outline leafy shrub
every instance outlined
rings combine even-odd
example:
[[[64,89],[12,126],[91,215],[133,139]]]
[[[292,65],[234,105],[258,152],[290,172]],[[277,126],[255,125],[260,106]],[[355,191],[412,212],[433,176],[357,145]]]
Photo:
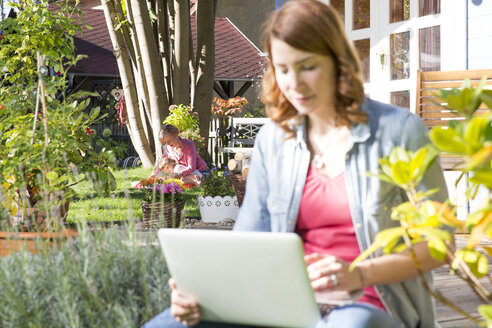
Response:
[[[179,128],[180,131],[193,130],[198,129],[198,113],[194,112],[191,107],[180,104],[181,105],[172,105],[169,109],[170,113],[163,122],[166,124],[171,124]]]
[[[84,180],[92,181],[95,192],[108,194],[116,188],[113,172],[115,166],[115,153],[109,144],[99,141],[98,150],[92,146],[96,135],[91,127],[103,119],[98,107],[89,108],[89,99],[79,100],[87,96],[88,92],[76,92],[70,95],[64,94],[69,86],[68,70],[85,56],[74,54],[73,34],[83,31],[78,16],[81,12],[68,3],[50,4],[48,0],[27,0],[10,4],[17,13],[17,18],[8,18],[0,22],[1,37],[0,42],[0,192],[3,196],[2,203],[12,214],[20,217],[19,222],[8,222],[15,227],[26,230],[38,229],[57,230],[62,228],[59,208],[75,195],[73,186]],[[54,213],[50,224],[31,225],[27,217],[27,208],[37,208],[47,213]]]
[[[198,117],[198,113],[193,111],[192,107],[179,104],[181,105],[173,105],[169,107],[170,114],[166,118],[163,123],[166,124],[171,124],[177,127],[180,131],[180,136],[187,139],[192,140],[197,148],[203,148],[205,145],[205,138],[200,135]]]
[[[0,260],[0,327],[138,327],[169,306],[169,297],[167,283],[169,276],[161,250],[150,244],[153,240],[148,240],[146,247],[135,239],[135,230],[112,230],[91,232],[85,229],[81,230],[78,241],[54,251],[39,255],[23,252],[16,253]]]

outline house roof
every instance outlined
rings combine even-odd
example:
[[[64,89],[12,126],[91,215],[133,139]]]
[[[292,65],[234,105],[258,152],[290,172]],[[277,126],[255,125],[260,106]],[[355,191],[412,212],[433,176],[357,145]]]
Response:
[[[266,68],[267,60],[260,55],[260,50],[226,18],[216,18],[215,19],[215,44],[216,48],[215,65],[215,80],[255,80],[261,78],[263,74],[263,68]],[[84,9],[82,15],[83,22],[92,26],[92,30],[87,30],[82,34],[77,34],[74,38],[75,47],[78,54],[84,54],[89,57],[79,61],[72,71],[81,75],[98,76],[118,76],[118,69],[103,11],[96,9]],[[193,23],[192,28],[194,43],[196,45],[196,30]],[[192,16],[192,22],[196,19]]]
[[[260,50],[227,18],[215,17],[215,80],[256,80],[262,77],[267,65],[267,58],[260,56]],[[192,29],[194,45],[196,41],[196,34],[194,21],[195,17],[191,17],[192,21]]]
[[[70,71],[92,76],[112,76],[117,77],[119,74],[116,59],[113,53],[113,48],[105,19],[103,10],[91,9],[83,9],[82,14],[82,19],[84,23],[89,25],[93,28],[90,30],[85,29],[83,34],[78,33],[74,37],[74,42],[77,54],[83,54],[89,57],[78,62],[75,68]]]

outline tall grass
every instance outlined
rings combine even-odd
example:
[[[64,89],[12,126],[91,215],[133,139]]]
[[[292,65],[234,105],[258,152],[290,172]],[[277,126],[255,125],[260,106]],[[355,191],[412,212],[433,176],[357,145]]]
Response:
[[[74,187],[78,194],[70,203],[70,208],[67,218],[67,222],[79,222],[86,220],[90,222],[99,221],[122,221],[133,220],[142,218],[142,211],[140,202],[145,199],[145,191],[140,189],[131,188],[130,183],[133,181],[138,181],[149,176],[152,169],[139,168],[121,169],[114,173],[117,183],[117,189],[109,196],[99,195],[94,193],[89,183],[82,183]],[[199,213],[196,196],[197,197],[200,189],[194,188],[184,190],[184,196],[186,201],[185,210],[185,216],[190,217],[198,217]]]
[[[145,190],[131,188],[130,183],[149,176],[150,169],[139,168],[123,169],[116,172],[117,190],[109,196],[95,194],[89,183],[82,183],[76,186],[77,196],[71,200],[67,220],[78,226],[79,238],[64,244],[60,248],[38,254],[22,251],[0,259],[0,327],[138,327],[169,306],[169,295],[167,283],[169,276],[163,255],[158,244],[155,231],[140,232],[135,229],[134,221],[142,218],[141,202],[145,197]],[[187,189],[184,194],[186,202],[185,216],[199,216],[196,197],[200,189]],[[123,225],[117,228],[89,230],[87,223],[93,221],[123,221]]]
[[[27,252],[18,252],[0,260],[0,327],[139,327],[153,316],[169,306],[169,296],[167,282],[169,276],[162,253],[155,240],[155,234],[147,234],[148,238],[139,240],[134,229],[130,227],[125,229],[114,228],[92,232],[87,229],[79,229],[80,236],[76,241],[62,245],[60,251],[56,249],[42,254],[34,254]]]

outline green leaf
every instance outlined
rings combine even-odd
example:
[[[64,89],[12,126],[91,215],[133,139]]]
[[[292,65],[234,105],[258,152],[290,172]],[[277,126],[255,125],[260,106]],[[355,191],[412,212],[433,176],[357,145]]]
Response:
[[[395,239],[398,239],[402,237],[405,233],[405,229],[402,227],[394,227],[382,231],[377,234],[375,238],[375,243],[376,243],[382,246],[392,243]]]
[[[374,242],[353,261],[348,269],[352,271],[356,264],[368,257],[378,249],[387,245],[395,243],[395,241],[402,237],[405,233],[405,229],[402,227],[393,227],[395,228],[390,228],[382,231],[377,234]]]
[[[488,272],[488,260],[486,256],[482,254],[480,254],[477,267],[477,272],[476,276],[480,278],[485,276]]]
[[[467,148],[465,143],[462,137],[457,133],[455,129],[449,128],[439,127],[435,127],[430,131],[429,136],[435,145],[440,149],[446,152],[457,154],[461,155],[466,153]]]
[[[483,277],[487,274],[488,270],[488,261],[485,255],[476,250],[465,249],[461,249],[456,253],[456,257],[452,265],[455,270],[457,267],[457,263],[455,264],[456,261],[463,260],[469,268],[472,273],[479,279]]]
[[[414,155],[410,164],[411,176],[413,180],[415,185],[418,185],[424,176],[428,169],[435,161],[438,157],[439,153],[435,147],[430,144],[428,144],[417,151]]]
[[[98,107],[96,107],[92,109],[90,113],[90,117],[93,121],[95,119],[99,116],[100,110],[100,108]]]
[[[438,238],[434,238],[428,241],[428,243],[429,251],[432,257],[439,261],[443,261],[445,259],[446,255],[447,249],[446,245],[444,241]]]
[[[408,184],[411,182],[410,171],[410,164],[407,162],[399,161],[392,165],[392,174],[396,182],[403,186]]]
[[[482,147],[472,156],[470,158],[467,162],[466,165],[467,170],[475,170],[477,167],[482,166],[488,163],[492,157],[492,145],[490,145],[486,147]]]
[[[423,235],[425,235],[433,239],[439,239],[447,241],[451,241],[451,236],[449,232],[445,230],[435,228],[427,226],[422,226],[417,228],[416,229]]]
[[[479,305],[477,309],[481,316],[486,320],[488,328],[492,327],[492,306],[487,304],[481,304],[483,305]]]
[[[116,180],[114,176],[111,172],[108,172],[108,182],[109,190],[112,191],[116,190],[117,186]]]
[[[469,179],[469,181],[475,184],[482,184],[488,187],[488,188],[492,188],[492,171],[486,170],[482,170],[478,171],[475,171],[474,175]]]
[[[51,171],[46,174],[46,178],[49,180],[54,180],[58,178],[58,174],[56,172],[52,171]]]
[[[486,104],[486,106],[490,109],[492,109],[492,90],[484,90],[483,92],[482,90],[481,98],[480,98],[482,102]]]
[[[455,257],[452,263],[451,262],[451,267],[454,271],[455,270],[459,267],[459,263],[464,260],[463,259],[465,250],[464,249],[460,249],[455,253]]]
[[[362,261],[367,258],[378,249],[382,246],[377,243],[373,243],[365,250],[350,264],[349,269],[349,270],[353,270],[357,263],[361,262]]]
[[[481,147],[482,136],[485,129],[486,123],[486,119],[483,117],[475,117],[469,121],[466,125],[465,140],[471,148]]]
[[[400,161],[407,162],[409,162],[411,157],[410,153],[412,153],[410,151],[406,151],[404,148],[397,146],[398,147],[394,147],[389,156],[389,162],[392,166],[393,165]]]

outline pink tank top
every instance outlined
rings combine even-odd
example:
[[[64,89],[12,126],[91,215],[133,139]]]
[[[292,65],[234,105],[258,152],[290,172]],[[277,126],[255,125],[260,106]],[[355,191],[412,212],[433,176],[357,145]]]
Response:
[[[343,173],[333,178],[329,178],[320,173],[317,169],[310,166],[307,177],[301,201],[296,230],[303,240],[305,253],[310,254],[316,252],[330,254],[350,263],[361,253],[358,245],[349,207],[345,181],[345,174]],[[386,311],[374,287],[369,286],[364,288],[364,296],[360,298],[359,302],[369,303]]]

